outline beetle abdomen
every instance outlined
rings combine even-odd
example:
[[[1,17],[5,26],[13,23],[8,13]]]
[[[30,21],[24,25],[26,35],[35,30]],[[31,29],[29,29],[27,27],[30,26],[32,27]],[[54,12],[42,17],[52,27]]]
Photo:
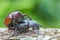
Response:
[[[4,22],[4,23],[8,28],[8,26],[12,21],[12,19],[11,19],[7,16]]]

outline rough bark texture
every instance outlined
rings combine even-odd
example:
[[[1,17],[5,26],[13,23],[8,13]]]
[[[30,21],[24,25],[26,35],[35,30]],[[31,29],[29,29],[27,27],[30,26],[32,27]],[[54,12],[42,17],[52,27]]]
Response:
[[[41,33],[38,35],[36,34],[38,33],[36,33],[32,30],[27,31],[29,32],[23,33],[22,33],[17,36],[12,37],[11,34],[12,36],[13,30],[10,35],[10,32],[9,34],[7,28],[0,28],[0,40],[60,40],[60,29],[56,28],[49,28],[43,29],[45,28],[40,28],[39,32]],[[10,36],[10,37],[9,38],[9,36]]]

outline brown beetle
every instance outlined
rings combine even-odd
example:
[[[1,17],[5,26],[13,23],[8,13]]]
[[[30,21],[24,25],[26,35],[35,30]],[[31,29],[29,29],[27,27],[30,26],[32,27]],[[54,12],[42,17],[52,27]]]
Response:
[[[16,35],[20,32],[21,34],[21,32],[25,32],[29,30],[30,27],[35,30],[37,30],[35,29],[39,30],[39,24],[35,22],[37,21],[32,20],[29,16],[21,13],[22,12],[17,11],[10,13],[6,18],[4,22],[4,23],[8,28],[9,30],[13,30],[18,29],[16,30],[14,35]],[[29,17],[27,18],[29,19],[25,19],[25,16]]]
[[[8,28],[9,29],[13,29],[13,31],[15,27],[16,29],[16,26],[19,22],[19,24],[24,22],[21,20],[24,20],[24,16],[27,16],[30,20],[32,19],[28,16],[24,14],[21,14],[21,12],[17,11],[10,13],[6,18],[4,22],[4,23]],[[19,29],[23,30],[24,28],[23,26],[22,28]],[[27,30],[30,28],[28,27],[25,28]]]
[[[8,15],[5,20],[4,23],[8,28],[10,26],[7,26],[13,22],[13,21],[19,19],[17,18],[21,18],[21,20],[23,16],[20,12],[16,11],[18,12],[13,12]]]

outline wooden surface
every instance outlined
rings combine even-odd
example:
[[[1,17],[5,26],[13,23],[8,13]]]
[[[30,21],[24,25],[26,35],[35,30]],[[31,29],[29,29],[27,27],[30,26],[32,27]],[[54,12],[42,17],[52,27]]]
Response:
[[[38,34],[36,33],[32,30],[29,30],[28,32],[17,35],[19,36],[11,37],[9,39],[12,40],[60,40],[60,29],[58,28],[49,28],[43,29],[45,28],[40,28],[39,33],[40,31],[40,35],[36,35]],[[7,28],[0,28],[0,40],[6,40],[4,39],[8,40],[8,38],[10,34],[11,36],[10,32],[9,34]],[[5,32],[4,33],[4,31],[5,31]],[[5,35],[2,35],[3,34]]]

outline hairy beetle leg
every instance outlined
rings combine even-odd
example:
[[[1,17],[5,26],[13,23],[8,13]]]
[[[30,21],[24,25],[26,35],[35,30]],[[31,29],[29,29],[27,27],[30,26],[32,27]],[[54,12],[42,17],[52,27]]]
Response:
[[[40,35],[40,34],[39,30],[35,29],[36,30],[32,30],[38,35],[36,36]]]

